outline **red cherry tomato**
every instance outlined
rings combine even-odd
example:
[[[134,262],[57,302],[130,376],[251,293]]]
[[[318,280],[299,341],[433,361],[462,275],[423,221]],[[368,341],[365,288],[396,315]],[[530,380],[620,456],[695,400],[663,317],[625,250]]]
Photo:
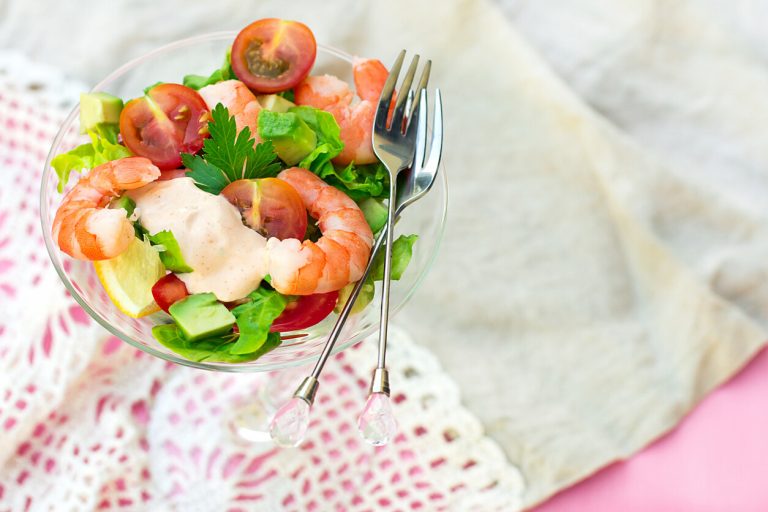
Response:
[[[259,20],[242,29],[234,41],[231,52],[231,65],[236,76],[252,90],[259,93],[274,93],[290,89],[307,77],[316,59],[317,45],[313,34],[307,26],[299,22],[269,18]]]
[[[334,291],[327,293],[299,296],[298,299],[288,304],[284,311],[281,314],[273,323],[270,329],[271,332],[284,332],[303,329],[307,328],[318,323],[329,315],[334,308],[338,299],[339,291]]]
[[[202,97],[195,90],[178,84],[165,83],[152,87],[143,97],[128,101],[120,115],[120,131],[125,145],[136,155],[148,158],[163,171],[178,168],[181,164],[181,153],[195,153],[201,149],[207,133],[208,109]]]
[[[292,238],[303,239],[307,226],[307,213],[300,196],[293,187],[284,181],[276,178],[264,178],[251,180],[243,179],[232,182],[222,190],[221,195],[240,210],[246,223],[252,228],[268,237],[276,237],[280,239]]]
[[[170,273],[156,282],[151,291],[157,305],[164,311],[168,313],[171,305],[189,295],[185,285],[175,274]]]

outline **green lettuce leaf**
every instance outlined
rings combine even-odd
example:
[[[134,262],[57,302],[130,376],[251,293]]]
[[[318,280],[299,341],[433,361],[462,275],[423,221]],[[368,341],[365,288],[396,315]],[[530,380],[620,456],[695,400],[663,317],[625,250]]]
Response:
[[[343,144],[340,137],[340,129],[338,124],[332,114],[326,111],[309,106],[296,106],[289,108],[289,112],[297,114],[318,136],[318,144],[328,143],[336,149],[338,155],[343,149]]]
[[[52,159],[51,164],[58,177],[58,191],[62,192],[72,171],[81,171],[91,169],[106,162],[132,156],[131,152],[124,146],[118,143],[119,126],[113,124],[100,124],[88,132],[91,142],[79,146],[68,152],[58,155]]]
[[[230,351],[236,342],[237,334],[232,334],[191,342],[186,340],[178,327],[174,324],[163,324],[153,327],[152,332],[154,337],[163,345],[185,358],[195,362],[212,362],[239,363],[253,361],[280,345],[281,341],[279,333],[269,333],[266,340],[259,349],[247,354],[234,354]]]
[[[332,159],[339,155],[344,147],[340,137],[340,129],[336,121],[330,113],[322,110],[307,106],[292,107],[289,111],[297,114],[316,133],[318,141],[317,145],[313,151],[299,162],[298,166],[310,170],[331,185],[343,191],[354,200],[361,200],[368,197],[381,198],[388,196],[389,188],[389,176],[385,167],[380,163],[359,166],[352,163],[345,167],[333,165]]]
[[[296,114],[314,131],[317,137],[317,145],[313,151],[299,162],[299,166],[312,171],[320,176],[326,167],[332,167],[331,159],[339,155],[344,147],[340,137],[340,129],[334,117],[328,112],[308,106],[297,106],[289,109],[289,112]]]
[[[89,143],[83,144],[66,153],[60,154],[52,159],[51,164],[58,176],[58,192],[62,192],[65,185],[68,182],[71,171],[79,171],[94,168],[95,151],[93,145]]]
[[[243,304],[231,310],[236,319],[240,336],[236,344],[229,350],[233,354],[247,354],[260,349],[268,339],[269,329],[273,322],[283,311],[288,303],[288,298],[275,291],[261,287],[249,294],[250,302]]]
[[[144,88],[143,91],[144,95],[147,95],[150,90],[155,87],[164,83],[166,82],[158,81],[151,85]]]
[[[389,194],[389,175],[384,165],[380,163],[357,166],[352,162],[347,166],[342,168],[331,165],[323,167],[318,176],[331,185],[341,190],[354,200],[359,201],[368,197],[379,198],[386,198]]]
[[[221,67],[212,72],[209,76],[197,75],[192,74],[184,76],[182,84],[195,90],[198,90],[208,85],[214,84],[223,81],[237,78],[231,67],[231,48],[227,50],[224,62]]]
[[[220,347],[230,343],[235,339],[235,334],[226,336],[210,338],[193,342],[188,341],[184,336],[179,328],[174,324],[163,324],[152,327],[152,335],[163,345],[186,358],[192,361],[199,362],[203,361],[209,357],[215,351]]]
[[[233,351],[235,343],[231,343],[224,346],[219,346],[216,351],[207,358],[206,361],[213,362],[239,363],[253,361],[274,349],[280,345],[282,340],[279,333],[275,332],[269,332],[263,344],[256,350],[252,352],[243,354],[237,354]]]
[[[192,272],[193,270],[186,262],[183,258],[179,244],[172,232],[168,230],[164,230],[148,237],[151,243],[158,247],[160,258],[166,269],[176,273],[181,273]]]
[[[317,144],[317,134],[294,112],[275,112],[267,110],[262,110],[259,115],[258,124],[258,133],[261,140],[271,142],[279,158],[289,166],[294,166],[315,149]]]
[[[305,157],[297,164],[298,166],[311,171],[318,176],[327,175],[333,172],[333,165],[331,160],[340,153],[340,150],[336,150],[332,143],[320,143]]]

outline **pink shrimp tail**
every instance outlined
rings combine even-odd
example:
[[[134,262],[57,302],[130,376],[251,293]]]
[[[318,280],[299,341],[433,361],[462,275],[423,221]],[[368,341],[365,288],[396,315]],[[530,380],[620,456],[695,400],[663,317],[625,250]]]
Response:
[[[108,203],[124,191],[138,188],[159,178],[160,170],[148,159],[141,157],[129,157],[99,165],[81,178],[64,198],[55,215],[52,227],[52,235],[62,251],[77,259],[90,260],[108,259],[118,255],[126,249],[134,237],[133,227],[122,209],[106,209]]]
[[[355,86],[357,94],[362,100],[367,100],[375,103],[378,102],[380,96],[388,75],[388,71],[381,61],[377,59],[363,59],[355,58],[353,66],[353,70]]]
[[[353,95],[347,84],[339,79],[329,75],[308,77],[294,89],[297,104],[311,106],[328,111],[333,115],[340,127],[340,136],[344,146],[343,151],[332,162],[341,165],[346,165],[353,161],[358,164],[369,164],[377,161],[372,145],[372,128],[376,107],[388,73],[387,69],[378,59],[355,59],[353,66],[355,89],[360,100],[357,104],[352,103]]]

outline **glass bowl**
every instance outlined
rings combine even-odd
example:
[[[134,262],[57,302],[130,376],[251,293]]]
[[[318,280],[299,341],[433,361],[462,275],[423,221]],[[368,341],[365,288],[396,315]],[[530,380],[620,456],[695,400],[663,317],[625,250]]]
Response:
[[[168,322],[168,316],[162,312],[138,319],[129,318],[116,308],[101,285],[91,262],[73,259],[59,250],[51,238],[51,227],[55,213],[63,196],[57,192],[58,179],[50,164],[52,157],[87,141],[87,136],[79,134],[79,105],[67,117],[54,140],[46,162],[42,178],[40,202],[41,221],[47,250],[56,270],[69,292],[91,317],[120,339],[148,353],[172,362],[202,369],[235,372],[267,371],[303,364],[317,357],[336,318],[334,313],[317,325],[302,331],[282,333],[283,342],[278,348],[254,361],[245,363],[214,363],[189,361],[171,351],[155,340],[151,333],[152,325]],[[177,41],[157,49],[120,67],[94,87],[92,91],[105,91],[125,99],[141,96],[144,88],[159,81],[180,83],[185,74],[207,74],[220,67],[226,51],[236,36],[237,32],[219,32]],[[408,208],[396,227],[395,235],[416,233],[420,236],[415,245],[411,262],[401,279],[393,283],[391,294],[391,308],[393,314],[405,305],[427,273],[436,255],[444,229],[447,201],[447,185],[445,172],[442,168],[431,192]],[[336,352],[364,339],[378,328],[380,286],[373,302],[361,312],[350,316],[335,347]],[[330,73],[352,84],[352,57],[344,52],[320,45],[312,74]],[[67,185],[71,186],[78,180],[75,172]]]

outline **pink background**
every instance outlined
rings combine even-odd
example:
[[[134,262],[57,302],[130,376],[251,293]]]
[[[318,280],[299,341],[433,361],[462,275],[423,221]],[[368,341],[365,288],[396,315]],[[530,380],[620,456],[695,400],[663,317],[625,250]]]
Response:
[[[768,383],[768,349],[763,349],[741,373],[715,391],[674,430],[629,460],[611,465],[592,477],[561,493],[535,510],[535,512],[747,512],[768,512]]]

